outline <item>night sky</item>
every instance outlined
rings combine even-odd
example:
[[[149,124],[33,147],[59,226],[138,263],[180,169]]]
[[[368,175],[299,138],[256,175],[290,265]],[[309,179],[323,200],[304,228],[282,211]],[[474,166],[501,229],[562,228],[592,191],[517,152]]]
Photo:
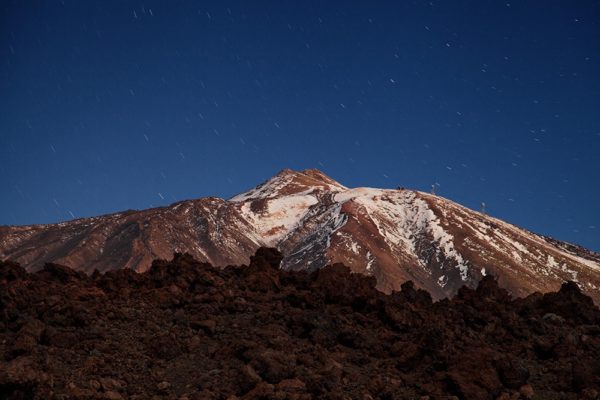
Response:
[[[428,191],[434,183],[438,194],[478,210],[485,201],[488,213],[525,228],[600,251],[600,1],[324,1],[85,1],[2,1],[0,11],[0,224],[48,223],[130,209],[141,209],[204,196],[228,197],[252,187],[284,168],[318,168],[347,186],[404,187]]]

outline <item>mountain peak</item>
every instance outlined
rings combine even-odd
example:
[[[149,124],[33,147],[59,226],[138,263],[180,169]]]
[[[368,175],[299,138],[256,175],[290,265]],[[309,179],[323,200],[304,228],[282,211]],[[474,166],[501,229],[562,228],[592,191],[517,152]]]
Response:
[[[297,171],[287,168],[280,171],[273,177],[246,192],[237,195],[229,200],[236,202],[252,199],[264,199],[297,194],[320,189],[333,192],[337,192],[347,190],[347,188],[331,178],[318,169],[306,169],[301,171]]]
[[[330,177],[320,170],[315,168],[306,169],[297,171],[289,168],[286,168],[279,171],[272,179],[278,177],[287,177],[291,176],[296,178],[303,177],[308,177],[318,181],[321,181],[325,183],[330,184],[341,186],[338,182],[334,180]]]
[[[299,172],[304,175],[331,185],[342,187],[344,186],[340,184],[340,183],[334,180],[324,173],[318,169],[314,168],[310,169],[306,169],[302,171]]]

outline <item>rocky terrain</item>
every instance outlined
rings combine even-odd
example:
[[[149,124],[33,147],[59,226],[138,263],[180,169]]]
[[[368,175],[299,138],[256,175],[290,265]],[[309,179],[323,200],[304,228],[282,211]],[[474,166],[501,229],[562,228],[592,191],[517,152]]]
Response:
[[[500,285],[516,296],[525,296],[536,291],[544,292],[555,291],[568,279],[578,282],[584,292],[600,304],[600,254],[530,232],[435,195],[407,189],[348,188],[317,170],[294,171],[284,170],[262,184],[228,200],[211,197],[180,202],[164,207],[139,211],[132,211],[47,225],[0,227],[0,259],[10,259],[18,262],[29,271],[38,271],[47,262],[59,263],[87,273],[97,270],[130,269],[140,272],[147,270],[155,258],[169,258],[173,252],[187,252],[198,260],[220,266],[245,264],[259,246],[276,247],[283,253],[282,269],[314,271],[328,264],[342,262],[356,272],[375,277],[378,289],[387,293],[399,289],[403,281],[412,280],[418,288],[426,289],[436,299],[452,296],[464,285],[474,288],[483,276],[490,273],[497,277]]]
[[[275,249],[260,248],[247,266],[218,268],[194,260],[190,255],[176,254],[172,261],[154,261],[144,274],[128,269],[87,275],[56,264],[48,264],[33,274],[13,262],[0,262],[0,398],[5,399],[340,399],[441,399],[544,399],[598,399],[600,390],[600,312],[589,297],[582,293],[575,282],[564,283],[559,291],[514,299],[487,274],[475,289],[461,287],[454,298],[433,302],[430,294],[405,281],[400,290],[387,295],[376,289],[376,278],[351,272],[340,263],[311,272],[279,270],[282,255]]]

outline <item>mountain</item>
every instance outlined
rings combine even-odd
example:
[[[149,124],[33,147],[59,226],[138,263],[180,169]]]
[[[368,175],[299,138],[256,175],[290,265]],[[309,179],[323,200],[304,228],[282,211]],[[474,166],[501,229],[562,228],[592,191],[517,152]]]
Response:
[[[344,263],[354,272],[375,276],[379,290],[386,292],[399,289],[403,281],[412,280],[419,287],[427,290],[436,298],[451,296],[463,285],[474,287],[487,273],[497,276],[501,285],[517,296],[558,290],[565,280],[575,280],[596,302],[600,302],[600,255],[586,249],[533,233],[438,196],[413,190],[401,189],[347,188],[317,170],[294,171],[286,169],[254,188],[227,200],[212,197],[179,202],[166,207],[127,212],[48,225],[16,226],[0,226],[0,259],[13,259],[31,271],[40,270],[46,262],[56,262],[88,273],[123,268],[144,272],[155,258],[169,259],[173,252],[187,252],[200,261],[220,266],[245,264],[258,247],[277,247],[284,255],[282,269],[315,271],[331,263]]]

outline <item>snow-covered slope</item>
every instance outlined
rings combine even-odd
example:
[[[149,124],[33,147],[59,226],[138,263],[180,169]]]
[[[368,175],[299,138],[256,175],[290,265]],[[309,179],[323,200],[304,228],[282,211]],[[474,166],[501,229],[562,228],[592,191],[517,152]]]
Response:
[[[13,258],[33,270],[50,260],[86,271],[128,268],[143,272],[154,258],[168,258],[174,251],[191,253],[196,258],[216,265],[241,264],[260,246],[277,246],[284,254],[283,268],[298,270],[314,270],[335,262],[342,262],[357,272],[376,276],[381,291],[397,290],[403,282],[410,279],[439,298],[453,294],[463,284],[474,286],[483,275],[491,273],[499,277],[501,284],[517,295],[525,295],[534,291],[556,290],[565,279],[576,280],[596,301],[600,301],[600,255],[581,248],[532,233],[484,214],[473,211],[441,197],[416,191],[344,187],[318,170],[284,171],[254,188],[228,200],[209,198],[180,202],[167,207],[78,220],[60,224],[19,227],[0,227],[0,258]]]

